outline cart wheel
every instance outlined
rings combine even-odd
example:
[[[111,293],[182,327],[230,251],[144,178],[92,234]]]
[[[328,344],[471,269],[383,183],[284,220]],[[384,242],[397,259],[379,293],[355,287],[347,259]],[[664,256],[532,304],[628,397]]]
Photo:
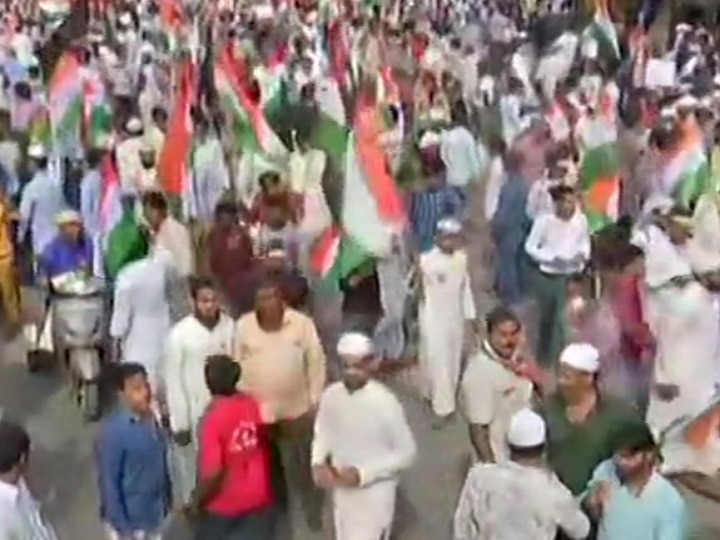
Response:
[[[93,381],[80,381],[78,385],[78,402],[82,415],[84,421],[89,422],[98,420],[100,416],[100,395],[98,382]]]

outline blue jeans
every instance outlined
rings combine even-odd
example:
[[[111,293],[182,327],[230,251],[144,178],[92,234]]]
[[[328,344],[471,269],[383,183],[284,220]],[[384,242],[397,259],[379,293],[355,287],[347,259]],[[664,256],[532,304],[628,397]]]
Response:
[[[272,508],[267,508],[254,511],[234,517],[219,516],[208,513],[201,517],[195,529],[195,540],[271,540],[273,536],[273,530],[274,514]]]

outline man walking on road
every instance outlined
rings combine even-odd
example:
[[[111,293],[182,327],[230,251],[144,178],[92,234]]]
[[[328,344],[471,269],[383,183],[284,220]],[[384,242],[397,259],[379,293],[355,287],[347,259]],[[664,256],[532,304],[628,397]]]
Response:
[[[392,392],[379,382],[370,380],[373,364],[372,340],[363,334],[346,333],[338,341],[337,352],[343,362],[344,371],[342,381],[333,384],[324,391],[317,413],[312,450],[313,477],[316,485],[333,491],[334,526],[337,540],[389,540],[394,515],[399,473],[413,462],[416,452],[416,444],[401,405]]]
[[[186,503],[195,486],[197,453],[197,435],[198,425],[211,398],[203,377],[206,359],[213,354],[231,354],[234,326],[230,317],[220,311],[218,297],[209,279],[198,278],[191,285],[191,292],[195,313],[186,317],[174,326],[169,334],[164,364],[163,380],[170,424],[175,445],[173,454],[175,470],[174,485],[182,503]]]
[[[496,540],[517,539],[554,540],[559,530],[573,540],[585,539],[590,529],[590,523],[568,489],[563,485],[555,474],[548,470],[543,458],[546,440],[546,427],[541,417],[529,409],[522,409],[513,416],[510,422],[507,438],[510,449],[510,461],[496,464],[477,463],[469,472],[459,500],[454,519],[454,540]]]

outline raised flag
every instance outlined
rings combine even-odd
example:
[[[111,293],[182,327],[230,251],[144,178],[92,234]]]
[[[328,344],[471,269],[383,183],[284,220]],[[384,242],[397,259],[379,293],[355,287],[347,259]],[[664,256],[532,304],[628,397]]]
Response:
[[[618,219],[619,209],[620,178],[619,157],[617,142],[617,99],[606,91],[600,98],[600,110],[595,114],[585,118],[581,125],[580,137],[583,145],[583,152],[580,170],[580,178],[583,191],[585,211],[591,231],[595,232]]]
[[[77,57],[71,52],[67,51],[60,58],[57,63],[48,87],[48,106],[50,121],[53,137],[59,141],[73,136],[79,132],[81,125],[83,110],[83,90],[82,71]]]
[[[168,131],[158,164],[158,174],[166,193],[173,195],[181,195],[187,192],[189,185],[189,162],[192,144],[193,126],[191,115],[191,108],[196,94],[197,70],[195,65],[190,61],[186,61],[181,70],[179,87],[175,104],[169,124]]]
[[[674,199],[677,204],[689,208],[710,187],[710,168],[704,148],[702,134],[699,126],[694,117],[690,116],[680,127],[680,135],[678,143],[664,156],[664,162],[661,169],[660,178],[663,191]]]

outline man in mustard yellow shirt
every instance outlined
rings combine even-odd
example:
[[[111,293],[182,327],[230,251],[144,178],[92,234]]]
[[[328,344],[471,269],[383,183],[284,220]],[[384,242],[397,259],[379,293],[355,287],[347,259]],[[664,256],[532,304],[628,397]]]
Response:
[[[12,221],[17,218],[16,214],[9,199],[4,193],[0,193],[0,295],[4,322],[8,329],[15,329],[20,322],[21,308],[20,296],[19,275],[15,262],[15,253],[12,238]]]

